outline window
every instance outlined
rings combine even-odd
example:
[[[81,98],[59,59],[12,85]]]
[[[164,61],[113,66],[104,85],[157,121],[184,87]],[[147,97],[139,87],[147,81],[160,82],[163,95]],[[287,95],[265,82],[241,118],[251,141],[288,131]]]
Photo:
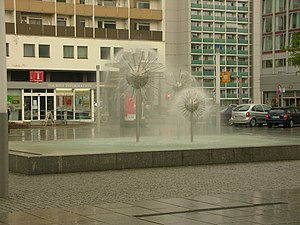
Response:
[[[35,45],[33,44],[24,44],[24,57],[35,57]]]
[[[275,59],[275,67],[282,67],[286,66],[286,59]]]
[[[134,23],[134,29],[137,30],[148,30],[149,32],[150,28],[150,23]]]
[[[300,28],[300,12],[297,12],[290,14],[290,27],[291,29]]]
[[[87,59],[88,57],[88,47],[86,46],[78,46],[77,49],[77,58],[80,59]]]
[[[21,23],[38,25],[42,25],[42,17],[30,16],[26,15],[22,15],[21,18]]]
[[[48,45],[39,45],[39,57],[42,58],[49,58],[50,56],[50,46]]]
[[[85,27],[86,22],[84,18],[80,18],[79,22],[79,26],[82,28],[86,28]]]
[[[275,50],[283,50],[283,49],[285,46],[285,34],[280,34],[282,35],[276,35],[275,40]]]
[[[6,43],[6,56],[9,56],[9,43]]]
[[[138,1],[137,4],[137,8],[143,8],[150,9],[150,2],[148,1]]]
[[[110,47],[101,47],[100,50],[100,58],[103,59],[110,59]]]
[[[65,4],[66,0],[56,0],[56,2],[64,2]]]
[[[68,20],[64,17],[57,17],[57,26],[66,26],[66,22]]]
[[[277,0],[276,2],[275,0],[276,6],[276,12],[285,11],[286,7],[286,0]]]
[[[286,17],[285,15],[283,16],[276,16],[276,31],[282,31],[286,29]]]
[[[267,14],[272,13],[272,1],[274,0],[263,0],[263,14]]]
[[[116,22],[114,21],[104,21],[104,28],[116,29]]]
[[[74,46],[63,46],[63,58],[74,58]]]
[[[273,40],[272,36],[267,36],[263,37],[263,51],[265,52],[272,51],[273,49]]]
[[[80,0],[80,4],[85,4],[85,0]]]
[[[298,0],[290,0],[290,9],[295,9],[300,8],[300,1]]]
[[[273,61],[271,60],[263,60],[262,63],[262,67],[265,68],[272,68],[273,66]]]
[[[97,1],[98,5],[103,6],[116,6],[116,1],[114,0],[99,0]]]
[[[272,32],[272,17],[266,17],[268,18],[264,18],[263,21],[263,31],[264,33],[268,32]]]
[[[115,56],[123,50],[123,48],[119,47],[114,47],[114,56]]]

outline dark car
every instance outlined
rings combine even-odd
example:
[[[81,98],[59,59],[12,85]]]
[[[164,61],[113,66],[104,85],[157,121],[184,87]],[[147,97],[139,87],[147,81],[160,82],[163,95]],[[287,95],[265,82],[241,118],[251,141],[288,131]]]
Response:
[[[270,129],[273,125],[282,125],[285,127],[293,127],[295,123],[296,124],[300,124],[300,111],[298,108],[294,107],[275,107],[277,108],[272,108],[266,116],[267,125]]]
[[[223,124],[233,125],[232,124],[231,116],[232,112],[232,111],[236,106],[237,108],[237,104],[231,104],[222,110],[221,111],[221,119]]]

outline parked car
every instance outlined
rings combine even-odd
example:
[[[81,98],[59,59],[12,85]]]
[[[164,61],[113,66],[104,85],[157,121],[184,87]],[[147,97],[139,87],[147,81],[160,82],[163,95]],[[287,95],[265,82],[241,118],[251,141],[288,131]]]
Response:
[[[298,108],[292,107],[278,107],[276,108],[272,108],[266,116],[267,125],[270,129],[273,125],[282,125],[285,127],[293,127],[295,123],[296,124],[300,124],[300,111]]]
[[[239,124],[249,124],[250,127],[253,127],[257,125],[261,126],[266,123],[266,114],[270,111],[271,107],[267,105],[263,104],[242,104],[233,109],[232,114],[232,122],[234,125]]]
[[[221,119],[223,124],[232,125],[231,114],[232,114],[232,110],[236,107],[237,107],[237,104],[231,104],[222,110],[221,111]]]

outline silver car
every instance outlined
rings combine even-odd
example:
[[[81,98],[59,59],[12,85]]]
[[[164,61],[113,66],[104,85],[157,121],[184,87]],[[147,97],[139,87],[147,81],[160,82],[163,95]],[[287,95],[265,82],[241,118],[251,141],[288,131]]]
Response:
[[[260,127],[261,126],[266,123],[266,114],[270,111],[271,107],[267,105],[261,104],[242,104],[233,109],[232,114],[232,123],[235,124],[249,124],[250,127],[254,127],[257,123]]]

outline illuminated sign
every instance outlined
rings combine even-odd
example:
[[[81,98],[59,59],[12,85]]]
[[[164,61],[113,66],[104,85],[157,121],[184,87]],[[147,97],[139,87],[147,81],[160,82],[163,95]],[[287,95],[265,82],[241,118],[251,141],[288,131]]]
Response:
[[[44,80],[44,71],[30,71],[30,82],[43,82]]]

